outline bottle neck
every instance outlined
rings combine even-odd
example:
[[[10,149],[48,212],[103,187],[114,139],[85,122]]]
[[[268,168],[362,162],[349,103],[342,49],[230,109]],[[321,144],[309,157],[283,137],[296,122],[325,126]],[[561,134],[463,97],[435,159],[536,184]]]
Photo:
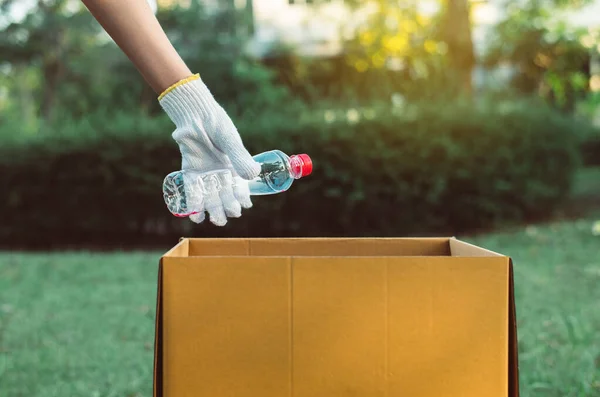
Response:
[[[302,171],[304,163],[302,159],[299,156],[293,155],[289,157],[290,169],[291,174],[294,179],[300,179],[302,176]]]

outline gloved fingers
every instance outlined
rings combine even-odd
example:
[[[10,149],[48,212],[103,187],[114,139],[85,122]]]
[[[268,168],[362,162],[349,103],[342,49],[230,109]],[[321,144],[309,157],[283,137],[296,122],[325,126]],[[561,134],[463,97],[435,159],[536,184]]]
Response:
[[[233,181],[234,179],[233,186],[233,193],[236,200],[240,203],[242,208],[247,209],[253,206],[250,193],[248,181],[238,176],[233,177]]]
[[[220,115],[220,121],[221,125],[216,133],[211,137],[217,149],[226,154],[231,162],[234,169],[237,174],[244,179],[250,180],[258,176],[261,170],[260,164],[254,160],[252,156],[245,147],[237,130],[230,118],[223,110]]]
[[[233,189],[233,178],[232,173],[228,172],[219,174],[219,179],[221,184],[221,188],[219,193],[220,197],[225,213],[228,217],[232,217],[236,218],[241,217],[242,213],[242,209],[240,203],[236,198]]]
[[[207,200],[207,204],[206,211],[208,212],[210,221],[217,226],[224,226],[227,222],[227,217],[224,208],[220,199],[218,193],[214,193],[214,196]]]
[[[229,158],[237,174],[241,177],[246,180],[250,180],[254,178],[260,174],[261,168],[260,164],[254,160],[248,151],[242,146],[237,150],[231,150],[228,155]]]
[[[209,214],[210,221],[217,226],[223,226],[227,223],[227,219],[223,205],[220,196],[220,191],[222,188],[219,175],[213,174],[204,179],[205,190],[204,201],[204,205],[206,210]]]
[[[200,212],[196,213],[189,216],[189,219],[193,222],[200,224],[201,223],[205,220],[205,211],[203,210]]]
[[[204,213],[204,181],[200,175],[192,173],[185,173],[184,176],[185,202],[185,208],[188,213]],[[204,218],[203,219],[195,223],[200,223]]]

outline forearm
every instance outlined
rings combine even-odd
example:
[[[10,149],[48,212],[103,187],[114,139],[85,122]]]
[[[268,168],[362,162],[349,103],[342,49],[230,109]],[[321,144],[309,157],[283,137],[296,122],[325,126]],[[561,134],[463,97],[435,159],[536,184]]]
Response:
[[[184,78],[189,77],[192,73],[173,47],[153,13],[146,0],[81,0],[100,24],[132,62],[144,78],[156,93],[160,93],[171,85]]]

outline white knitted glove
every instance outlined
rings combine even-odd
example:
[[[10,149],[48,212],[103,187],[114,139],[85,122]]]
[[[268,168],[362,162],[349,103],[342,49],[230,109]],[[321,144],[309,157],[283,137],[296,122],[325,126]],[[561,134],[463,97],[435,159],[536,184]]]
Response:
[[[204,208],[200,208],[198,213],[190,216],[191,220],[200,224],[205,218],[204,209],[208,212],[212,223],[218,226],[224,226],[227,222],[227,217],[240,217],[242,208],[250,208],[252,204],[246,180],[254,179],[260,172],[261,168],[246,149],[236,128],[224,109],[218,104],[198,75],[194,75],[175,84],[159,96],[160,105],[177,127],[172,135],[179,146],[182,158],[182,170],[193,169],[204,172],[228,169],[231,173],[218,173],[220,191],[213,190],[203,201]]]

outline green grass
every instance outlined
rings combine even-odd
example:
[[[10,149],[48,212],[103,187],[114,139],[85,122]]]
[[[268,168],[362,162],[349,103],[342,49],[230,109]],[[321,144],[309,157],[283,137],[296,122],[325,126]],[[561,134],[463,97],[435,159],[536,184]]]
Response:
[[[160,252],[100,254],[73,253],[36,254],[0,254],[0,397],[130,396],[151,396],[154,301],[157,263]],[[468,239],[476,244],[511,255],[515,263],[522,394],[526,397],[600,396],[600,236],[592,236],[590,220],[557,223]]]
[[[75,253],[57,253],[53,254],[0,254],[0,397],[68,397],[75,396],[98,397],[124,397],[151,396],[156,276],[159,253],[99,254]]]

